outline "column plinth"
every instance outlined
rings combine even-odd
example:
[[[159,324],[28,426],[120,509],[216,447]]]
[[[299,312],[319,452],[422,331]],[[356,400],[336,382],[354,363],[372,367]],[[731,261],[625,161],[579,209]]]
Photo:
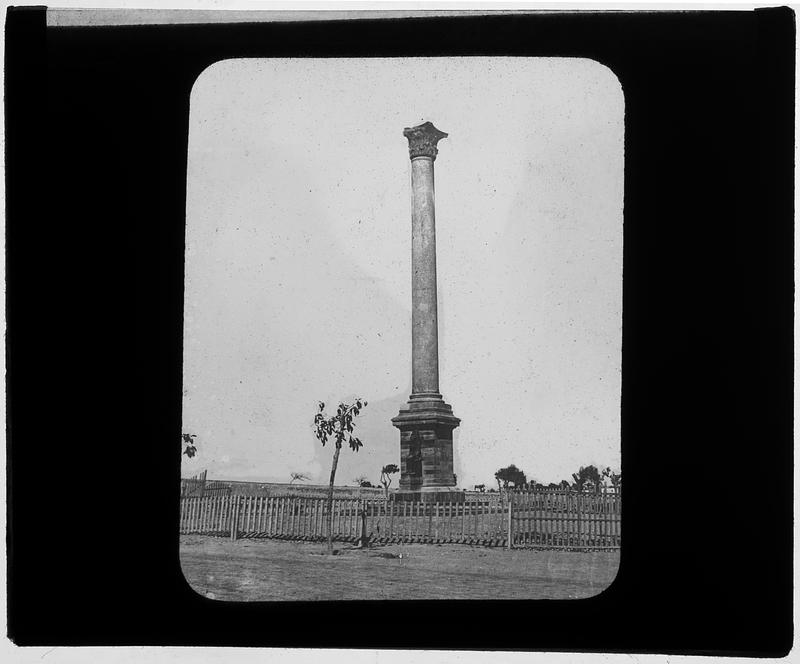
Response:
[[[408,407],[392,419],[392,424],[401,431],[401,465],[400,491],[429,493],[452,490],[457,481],[453,471],[453,430],[461,421],[453,415],[451,406],[445,403],[439,390],[437,294],[434,181],[434,162],[438,153],[437,142],[448,135],[427,122],[416,127],[404,129],[403,135],[408,139],[411,164],[412,215],[412,393],[409,398]]]

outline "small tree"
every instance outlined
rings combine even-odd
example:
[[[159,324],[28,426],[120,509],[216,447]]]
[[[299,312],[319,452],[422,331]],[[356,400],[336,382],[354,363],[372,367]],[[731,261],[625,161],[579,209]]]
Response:
[[[306,474],[297,472],[292,472],[290,476],[291,477],[290,481],[290,485],[295,481],[308,481],[310,478]]]
[[[361,487],[365,486],[366,483],[368,483],[368,479],[366,475],[360,475],[353,480],[356,487]]]
[[[355,428],[354,419],[363,408],[367,406],[367,402],[357,398],[353,404],[340,403],[335,416],[327,417],[324,412],[325,402],[320,402],[314,420],[315,435],[324,447],[331,437],[335,444],[329,484],[328,501],[328,552],[332,554],[333,550],[332,536],[333,516],[333,488],[340,450],[345,442],[349,445],[350,449],[356,452],[363,446],[362,442],[352,434]]]
[[[484,493],[486,490],[486,485],[484,484],[477,484],[479,485],[474,485],[474,490],[478,492]]]
[[[574,488],[578,491],[583,491],[584,489],[597,490],[600,485],[600,473],[596,466],[592,465],[584,467],[580,467],[578,473],[574,473],[572,476],[574,483]]]
[[[615,490],[615,491],[619,491],[621,487],[621,472],[618,473],[613,471],[609,466],[603,471],[602,475],[605,485],[605,480],[607,479]]]
[[[509,483],[513,484],[515,488],[521,487],[526,484],[526,477],[524,472],[519,469],[513,464],[509,466],[498,470],[495,474],[495,478],[498,483],[498,490],[503,489],[508,489]]]
[[[197,435],[182,433],[182,446],[184,446],[182,453],[187,455],[187,457],[192,458],[196,455],[197,450],[194,441]]]
[[[399,472],[398,466],[394,464],[389,464],[382,467],[381,472],[380,481],[384,488],[385,496],[388,500],[389,494],[389,489],[392,480],[391,475]]]

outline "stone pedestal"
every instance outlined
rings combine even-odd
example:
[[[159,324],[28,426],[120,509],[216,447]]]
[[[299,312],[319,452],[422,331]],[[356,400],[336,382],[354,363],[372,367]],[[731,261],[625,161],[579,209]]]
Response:
[[[449,490],[456,485],[456,477],[453,471],[453,430],[461,421],[453,415],[451,406],[441,400],[415,399],[415,395],[411,395],[408,406],[392,419],[392,424],[400,430],[401,457],[399,491],[433,492]]]
[[[434,161],[438,152],[437,142],[448,135],[428,122],[403,131],[408,140],[411,161],[412,217],[412,390],[407,407],[392,419],[392,424],[401,431],[400,493],[423,493],[452,492],[456,484],[456,478],[453,472],[453,430],[461,421],[453,415],[451,406],[445,403],[439,391],[437,293],[434,188]]]

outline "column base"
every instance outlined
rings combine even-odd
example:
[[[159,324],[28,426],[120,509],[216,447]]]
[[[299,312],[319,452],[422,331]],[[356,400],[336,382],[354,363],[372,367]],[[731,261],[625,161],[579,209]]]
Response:
[[[392,424],[400,430],[401,446],[401,474],[398,493],[424,494],[433,494],[441,492],[452,492],[456,484],[456,477],[453,471],[453,449],[452,432],[460,423],[460,419],[453,415],[451,406],[442,400],[441,395],[433,393],[411,394],[407,409],[402,409],[396,417],[392,419]]]

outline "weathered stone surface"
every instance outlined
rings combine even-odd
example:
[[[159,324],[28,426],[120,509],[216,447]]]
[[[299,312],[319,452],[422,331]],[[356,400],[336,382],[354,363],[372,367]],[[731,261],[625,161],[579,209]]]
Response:
[[[415,127],[404,129],[403,134],[409,141],[409,153],[412,160],[417,157],[427,157],[434,161],[438,153],[437,145],[439,140],[448,136],[448,134],[437,129],[429,121]]]
[[[425,158],[417,158],[412,161],[412,386],[412,394],[437,394],[439,390],[438,361],[438,329],[435,218],[433,182],[433,160]]]

